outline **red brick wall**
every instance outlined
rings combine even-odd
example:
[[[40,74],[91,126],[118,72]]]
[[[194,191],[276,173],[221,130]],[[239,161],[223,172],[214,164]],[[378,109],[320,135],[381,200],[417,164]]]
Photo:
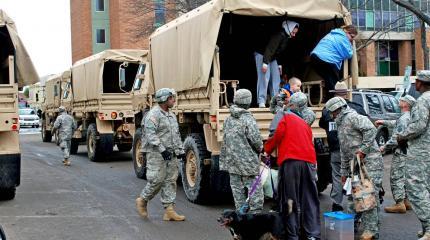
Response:
[[[412,66],[412,50],[413,52],[412,46],[412,42],[410,41],[400,41],[399,44],[398,52],[399,58],[399,75],[404,75],[404,71],[407,65]]]
[[[375,51],[376,51],[374,42],[372,42],[366,47],[362,49],[358,52],[359,64],[359,72],[360,76],[375,76],[377,75],[375,57],[376,59]]]
[[[72,55],[72,63],[73,63],[92,54],[92,44],[91,21],[91,1],[87,0],[83,1],[79,0],[70,0],[71,24],[71,33]]]
[[[423,52],[421,44],[421,31],[420,29],[416,29],[415,32],[415,56],[416,70],[423,70],[424,68]],[[430,45],[430,33],[428,30],[426,33],[427,45],[428,48]]]

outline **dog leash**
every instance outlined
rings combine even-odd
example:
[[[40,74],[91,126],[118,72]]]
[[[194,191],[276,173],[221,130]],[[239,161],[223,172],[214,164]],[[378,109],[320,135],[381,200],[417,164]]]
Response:
[[[264,169],[262,169],[256,179],[253,183],[251,187],[251,189],[248,193],[248,196],[245,202],[240,208],[240,213],[243,214],[247,213],[250,209],[249,203],[250,199],[255,192],[258,186],[261,182],[262,172],[263,174]],[[270,159],[269,157],[265,157],[265,161],[264,161],[266,165],[270,164]],[[269,168],[270,170],[270,167]]]

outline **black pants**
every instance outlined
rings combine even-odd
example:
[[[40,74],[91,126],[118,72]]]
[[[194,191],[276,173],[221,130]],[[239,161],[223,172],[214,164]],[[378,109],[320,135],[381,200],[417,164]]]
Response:
[[[336,83],[340,80],[339,75],[339,71],[336,66],[336,65],[325,62],[317,57],[315,54],[311,55],[311,65],[312,67],[319,76],[322,77],[325,83],[325,91],[326,100],[330,99],[330,98],[334,97],[334,93],[330,93],[329,91],[334,89]]]
[[[295,160],[288,160],[283,162],[279,171],[278,197],[281,214],[284,216],[286,224],[286,239],[291,240],[299,240],[302,230],[307,237],[314,237],[317,239],[321,239],[320,226],[320,209],[318,196],[318,192],[316,184],[316,171],[315,166],[305,161]],[[292,202],[292,211],[287,217],[288,211],[288,202]]]

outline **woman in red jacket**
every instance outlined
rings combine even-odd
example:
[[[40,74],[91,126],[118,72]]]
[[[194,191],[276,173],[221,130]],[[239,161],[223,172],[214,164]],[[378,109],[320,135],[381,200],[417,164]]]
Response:
[[[289,105],[290,111],[285,114],[277,126],[273,136],[267,140],[264,149],[267,154],[272,153],[276,148],[278,151],[278,157],[277,162],[280,167],[279,174],[278,199],[281,213],[285,214],[286,218],[286,227],[287,239],[298,240],[300,236],[301,226],[306,234],[307,239],[320,239],[320,212],[318,194],[316,183],[316,156],[312,136],[312,131],[310,127],[294,109],[298,107],[294,101],[290,101]]]

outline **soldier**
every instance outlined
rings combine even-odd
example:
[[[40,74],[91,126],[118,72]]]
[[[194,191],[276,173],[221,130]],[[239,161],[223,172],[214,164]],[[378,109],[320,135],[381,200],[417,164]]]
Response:
[[[390,174],[390,184],[393,196],[396,203],[392,206],[388,206],[384,208],[385,212],[390,213],[406,213],[406,210],[412,210],[410,203],[406,197],[405,192],[405,172],[406,152],[406,148],[402,149],[398,147],[397,140],[397,135],[406,129],[407,125],[410,120],[410,111],[411,107],[415,104],[416,100],[410,95],[403,96],[399,100],[399,105],[401,109],[402,115],[396,120],[379,120],[375,121],[376,126],[383,125],[389,127],[394,128],[393,134],[389,141],[385,145],[380,147],[381,153],[388,149],[394,149],[394,155],[392,159],[391,169]]]
[[[308,99],[306,95],[307,94],[301,93],[303,92],[299,92],[294,94],[293,95],[290,99],[290,109],[292,110],[296,110],[302,117],[305,122],[310,126],[312,125],[316,118],[316,114],[309,108],[307,106]]]
[[[236,209],[239,210],[245,204],[247,197],[245,193],[250,191],[255,187],[255,191],[249,200],[250,212],[260,212],[263,208],[264,197],[262,184],[254,185],[259,173],[259,154],[262,150],[263,146],[262,138],[255,119],[249,110],[252,99],[252,95],[250,91],[246,89],[240,89],[235,93],[233,101],[235,103],[230,108],[231,115],[225,120],[223,127],[224,136],[223,137],[223,143],[220,154],[220,169],[229,172],[230,178],[230,183],[233,194]]]
[[[53,126],[52,132],[59,131],[57,132],[60,142],[59,146],[63,152],[63,158],[64,156],[63,164],[66,166],[70,166],[71,162],[69,161],[70,155],[71,141],[73,134],[74,131],[77,127],[73,117],[68,114],[67,113],[65,107],[61,106],[60,106],[58,110],[59,110],[59,115],[54,123],[54,128]]]
[[[333,119],[331,118],[330,113],[325,107],[322,112],[322,115],[319,121],[319,126],[325,130],[327,135],[328,144],[330,152],[330,162],[332,169],[332,187],[330,195],[333,201],[332,207],[332,211],[343,211],[342,200],[343,202],[343,187],[340,174],[341,164],[340,149],[336,125]],[[354,109],[358,113],[363,116],[367,116],[367,115],[362,105],[358,103],[352,102],[347,99],[349,91],[345,82],[337,82],[335,86],[335,90],[330,91],[336,96],[344,98],[350,108]]]
[[[418,99],[411,111],[411,119],[405,130],[397,135],[397,141],[400,146],[406,146],[405,141],[408,141],[407,160],[405,165],[406,173],[406,193],[411,203],[413,209],[421,223],[423,231],[419,233],[420,240],[430,240],[430,187],[429,183],[430,175],[430,153],[429,149],[430,143],[430,121],[429,117],[430,111],[430,70],[418,71],[415,87],[422,94]]]
[[[147,206],[148,202],[161,190],[161,201],[165,209],[163,217],[163,221],[184,221],[185,217],[176,213],[174,209],[174,204],[176,196],[176,181],[178,177],[178,159],[183,159],[185,156],[179,131],[177,120],[175,114],[168,109],[174,107],[176,95],[174,89],[162,88],[157,91],[155,95],[155,101],[159,104],[150,110],[142,121],[143,134],[142,135],[142,153],[146,154],[147,164],[147,184],[136,201],[137,212],[144,218],[148,217]]]
[[[377,130],[370,120],[366,117],[358,114],[356,111],[349,108],[345,99],[339,97],[335,97],[326,102],[326,107],[330,112],[333,119],[335,119],[337,128],[341,154],[341,180],[344,184],[346,179],[350,174],[350,161],[353,161],[355,156],[359,155],[368,170],[369,176],[373,183],[375,188],[375,192],[378,193],[382,186],[383,168],[383,160],[377,144],[375,138]],[[379,201],[377,201],[377,207],[362,213],[361,219],[364,231],[360,238],[362,240],[379,239]],[[348,198],[350,211],[353,211],[352,198]]]

